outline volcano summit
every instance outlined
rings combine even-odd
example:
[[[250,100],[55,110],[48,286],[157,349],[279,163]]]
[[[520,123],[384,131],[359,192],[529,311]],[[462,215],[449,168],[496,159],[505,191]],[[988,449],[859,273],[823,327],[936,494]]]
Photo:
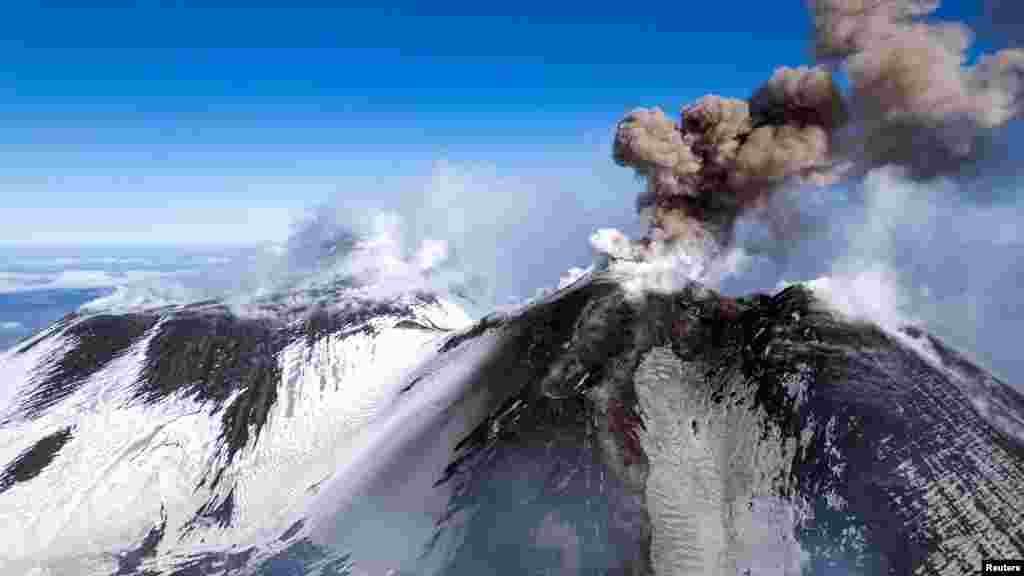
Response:
[[[608,272],[596,272],[537,302],[470,324],[450,303],[420,294],[383,303],[330,298],[336,305],[303,310],[281,305],[258,320],[239,317],[215,303],[118,314],[72,315],[3,355],[1,366],[15,393],[0,427],[0,507],[7,527],[0,564],[10,574],[482,574],[831,574],[964,574],[977,572],[983,559],[1024,556],[1024,398],[933,336],[912,326],[896,332],[845,319],[803,285],[740,299],[725,298],[695,283],[676,293],[633,296]]]

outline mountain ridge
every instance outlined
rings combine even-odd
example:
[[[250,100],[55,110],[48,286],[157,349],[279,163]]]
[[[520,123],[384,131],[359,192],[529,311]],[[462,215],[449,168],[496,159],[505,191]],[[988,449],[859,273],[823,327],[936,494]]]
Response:
[[[0,564],[102,574],[327,573],[520,573],[525,569],[585,574],[823,574],[840,567],[857,574],[962,574],[978,570],[980,558],[1024,555],[1024,501],[1024,443],[1017,433],[1024,418],[1024,397],[918,327],[893,330],[844,318],[799,284],[773,294],[727,299],[694,282],[673,293],[632,293],[600,271],[514,311],[498,312],[470,325],[429,298],[412,298],[412,308],[381,303],[303,308],[284,323],[267,316],[241,320],[215,304],[162,311],[156,323],[120,315],[122,327],[149,326],[143,337],[124,329],[116,342],[102,336],[117,321],[70,317],[3,358],[28,391],[66,389],[47,385],[53,367],[80,357],[114,359],[72,383],[79,388],[19,420],[0,423],[4,477],[23,478],[0,494],[0,508],[39,516],[39,504],[24,498],[54,484],[88,446],[76,441],[100,430],[115,437],[122,418],[127,429],[119,457],[92,454],[93,462],[108,461],[109,475],[95,478],[93,492],[113,479],[153,499],[132,525],[134,546],[107,539],[117,552],[105,561],[24,551]],[[122,353],[80,354],[59,336],[68,333],[76,343],[107,341]],[[104,499],[63,488],[64,496],[94,509]],[[101,420],[74,420],[90,410],[81,390],[96,386],[93,411]],[[70,436],[54,451],[37,443],[65,428]],[[59,526],[37,525],[45,534],[75,534],[74,520]],[[29,478],[25,454],[51,456]],[[117,523],[108,513],[94,520],[100,532]],[[204,447],[193,454],[174,445]],[[108,366],[123,363],[126,377]]]

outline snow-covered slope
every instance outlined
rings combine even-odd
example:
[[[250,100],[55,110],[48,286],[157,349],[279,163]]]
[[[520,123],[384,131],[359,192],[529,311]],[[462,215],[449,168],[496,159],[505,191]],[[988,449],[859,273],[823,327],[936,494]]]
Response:
[[[0,480],[0,574],[112,574],[145,566],[170,568],[207,550],[219,551],[267,539],[268,532],[311,501],[316,486],[333,476],[338,465],[350,459],[360,432],[398,398],[407,371],[439,348],[448,330],[468,326],[469,320],[455,305],[433,298],[421,297],[387,302],[339,300],[316,312],[256,319],[238,317],[216,305],[180,307],[131,314],[74,316],[0,357],[0,387],[4,409],[0,435],[0,462],[8,463]],[[144,550],[147,535],[161,534]]]
[[[1024,437],[1024,397],[926,332],[852,319],[806,288],[794,285],[778,293],[730,300],[692,282],[676,292],[637,292],[614,275],[595,272],[523,306],[471,323],[441,299],[414,295],[384,302],[335,295],[309,306],[268,302],[261,313],[240,318],[214,302],[145,312],[72,316],[0,359],[7,409],[0,424],[0,524],[6,546],[0,550],[1,574],[157,574],[169,576],[335,574],[581,574],[680,575],[971,574],[983,558],[1024,556]]]

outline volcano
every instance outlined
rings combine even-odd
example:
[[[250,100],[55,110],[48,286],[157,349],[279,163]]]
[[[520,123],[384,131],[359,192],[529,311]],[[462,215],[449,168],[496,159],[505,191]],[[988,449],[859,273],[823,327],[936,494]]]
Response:
[[[380,300],[353,295],[345,289],[272,298],[244,316],[217,301],[112,314],[94,311],[71,315],[0,356],[0,509],[2,574],[193,575],[218,574],[743,574],[977,574],[984,558],[1024,558],[1024,396],[925,330],[911,326],[893,329],[843,317],[805,285],[733,300],[693,282],[675,293],[630,294],[607,272],[593,272],[543,299],[472,323],[453,302],[426,293]]]

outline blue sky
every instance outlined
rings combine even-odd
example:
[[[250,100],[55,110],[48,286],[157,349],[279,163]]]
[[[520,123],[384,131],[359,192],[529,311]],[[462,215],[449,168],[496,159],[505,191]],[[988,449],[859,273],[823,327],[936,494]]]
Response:
[[[537,287],[553,285],[561,271],[591,262],[587,236],[601,226],[637,231],[634,200],[640,186],[629,170],[612,164],[609,147],[614,123],[631,107],[658,105],[675,114],[681,106],[709,92],[745,98],[780,65],[809,64],[809,21],[801,0],[762,2],[678,2],[646,5],[526,1],[492,6],[482,3],[407,3],[326,8],[307,3],[237,5],[159,0],[135,3],[106,0],[84,10],[81,2],[4,2],[0,19],[0,244],[62,245],[60,256],[76,255],[86,243],[105,253],[144,244],[207,245],[281,241],[300,212],[326,202],[356,211],[399,206],[457,228],[456,245],[473,270],[495,278],[499,301],[530,296]],[[960,343],[1000,358],[1007,373],[1022,370],[1012,338],[1022,271],[1017,255],[977,259],[979,242],[916,253],[932,286],[955,288],[938,309],[970,315]],[[946,0],[939,16],[963,21],[981,32],[975,53],[1001,47],[985,35],[982,1]],[[941,206],[959,233],[972,226],[985,233],[992,218],[983,212],[967,219],[956,202]],[[936,238],[965,243],[943,221],[934,223]],[[414,196],[439,182],[456,182],[452,190],[428,190],[425,200]],[[994,219],[1015,226],[1015,206]],[[0,266],[11,261],[0,251]]]
[[[599,145],[580,145],[604,140],[622,111],[639,104],[661,104],[672,109],[708,91],[746,94],[780,64],[805,62],[807,21],[799,2],[759,9],[715,4],[681,10],[623,12],[585,5],[521,3],[502,9],[457,3],[427,10],[415,3],[384,8],[346,3],[346,8],[205,5],[177,2],[103,2],[108,8],[78,9],[47,1],[44,8],[7,3],[0,28],[0,206],[7,215],[0,239],[4,243],[187,243],[248,242],[281,237],[297,211],[337,194],[385,200],[397,176],[423,176],[435,159],[494,163],[501,172],[519,174],[560,173],[568,161],[585,171],[611,163]],[[599,199],[629,210],[635,189]]]
[[[471,3],[396,3],[387,7],[347,2],[340,9],[309,4],[232,3],[104,2],[83,10],[77,2],[6,3],[0,23],[0,210],[5,214],[0,243],[36,244],[233,243],[280,239],[297,213],[334,195],[384,203],[409,178],[426,177],[436,159],[491,163],[503,174],[545,176],[550,195],[580,195],[599,178],[604,184],[586,195],[589,203],[619,209],[630,219],[635,183],[608,159],[607,141],[614,121],[635,105],[660,105],[671,110],[708,92],[746,96],[778,66],[807,63],[809,22],[800,1],[764,3],[670,3],[651,7],[525,2],[500,7]],[[590,180],[558,181],[562,174],[590,174]],[[950,6],[946,15],[973,17]]]

